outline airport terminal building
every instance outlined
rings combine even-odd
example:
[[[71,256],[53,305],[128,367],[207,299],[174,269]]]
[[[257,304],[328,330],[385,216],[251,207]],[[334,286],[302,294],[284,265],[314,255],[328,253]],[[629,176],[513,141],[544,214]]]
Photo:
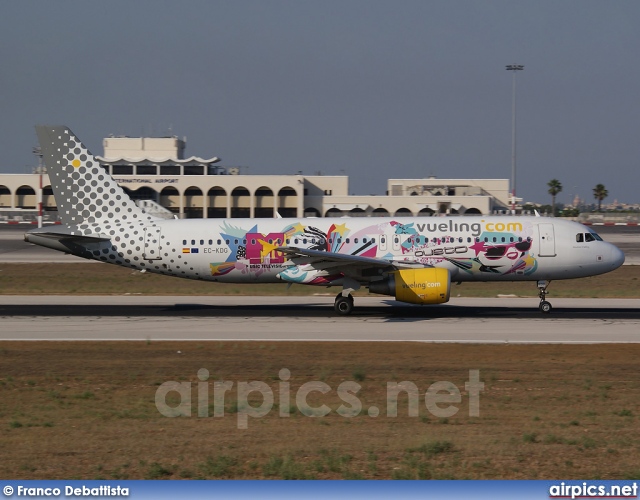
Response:
[[[239,168],[219,166],[220,158],[184,157],[186,140],[175,137],[150,138],[108,137],[103,140],[104,155],[96,157],[100,163],[135,200],[151,213],[167,217],[193,218],[288,217],[395,216],[430,216],[442,214],[483,215],[509,210],[509,179],[388,179],[386,195],[350,195],[348,176],[301,175],[242,175]],[[45,220],[55,220],[57,209],[47,174],[41,166],[32,174],[0,174],[0,219],[7,220],[34,217],[41,199]]]

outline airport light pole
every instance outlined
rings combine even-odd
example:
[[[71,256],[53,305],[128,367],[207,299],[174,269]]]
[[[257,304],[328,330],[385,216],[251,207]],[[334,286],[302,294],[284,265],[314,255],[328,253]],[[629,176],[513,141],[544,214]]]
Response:
[[[512,71],[513,76],[512,85],[512,165],[511,188],[511,204],[512,214],[515,214],[516,192],[516,72],[524,69],[524,65],[510,64],[512,65],[506,65],[506,71]]]
[[[43,218],[43,172],[44,168],[43,163],[43,155],[40,147],[34,147],[32,150],[33,154],[38,157],[38,166],[39,182],[38,205],[38,217],[37,215],[38,228],[42,228]]]

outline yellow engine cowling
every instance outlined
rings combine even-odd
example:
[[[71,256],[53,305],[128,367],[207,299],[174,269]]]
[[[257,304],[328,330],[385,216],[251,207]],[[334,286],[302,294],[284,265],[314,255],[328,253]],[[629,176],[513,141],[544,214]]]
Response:
[[[395,271],[385,280],[371,283],[369,289],[372,293],[376,293],[395,296],[396,300],[408,303],[421,304],[438,304],[448,302],[450,297],[450,274],[448,269],[440,268],[422,268]]]

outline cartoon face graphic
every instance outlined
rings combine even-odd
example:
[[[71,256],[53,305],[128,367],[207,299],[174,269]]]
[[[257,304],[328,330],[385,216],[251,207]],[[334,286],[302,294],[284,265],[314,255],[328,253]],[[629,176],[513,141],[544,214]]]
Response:
[[[511,233],[483,233],[470,248],[475,251],[476,255],[475,261],[480,265],[478,272],[488,272],[502,275],[516,273],[529,274],[534,271],[537,266],[535,259],[531,256],[530,252],[532,245],[532,240],[530,236],[525,237]]]

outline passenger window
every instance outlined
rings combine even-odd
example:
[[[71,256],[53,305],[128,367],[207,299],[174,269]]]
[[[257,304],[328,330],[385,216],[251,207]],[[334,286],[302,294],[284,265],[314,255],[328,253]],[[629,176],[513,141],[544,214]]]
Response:
[[[219,238],[217,241],[218,246],[219,245],[221,244],[221,240]]]
[[[187,245],[187,240],[183,240],[183,245]]]
[[[200,245],[204,245],[204,240],[200,240]]]
[[[354,243],[358,243],[358,238],[355,238],[354,241]]]
[[[225,240],[227,245],[230,244],[230,240],[228,239]]]
[[[191,240],[191,245],[195,245],[195,240]]]
[[[252,245],[255,245],[256,244],[256,240],[254,239],[252,239],[251,242]]]
[[[367,238],[363,238],[363,243],[367,243]]]
[[[382,244],[386,243],[386,239],[385,237],[381,237],[380,242]]]
[[[305,244],[307,243],[307,239],[305,238],[302,240],[304,245]]]
[[[584,240],[583,233],[580,233],[576,234],[576,242],[583,242]]]
[[[350,239],[348,238],[346,238],[346,242],[347,244],[350,243]]]
[[[213,240],[209,240],[208,244],[211,245],[213,244]]]
[[[594,236],[590,233],[586,233],[585,236],[585,240],[586,242],[590,242],[595,241],[595,240]]]

